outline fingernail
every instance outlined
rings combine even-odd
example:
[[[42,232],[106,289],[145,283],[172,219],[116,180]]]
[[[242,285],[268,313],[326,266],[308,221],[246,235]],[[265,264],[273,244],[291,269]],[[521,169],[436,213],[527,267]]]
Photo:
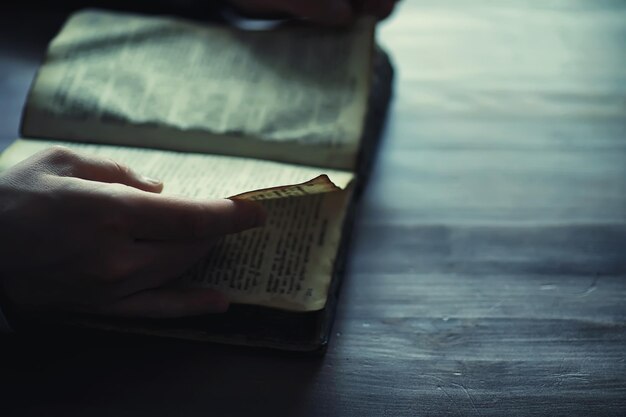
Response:
[[[157,179],[152,178],[144,176],[142,176],[142,177],[144,181],[153,185],[158,185],[162,184],[162,181]]]

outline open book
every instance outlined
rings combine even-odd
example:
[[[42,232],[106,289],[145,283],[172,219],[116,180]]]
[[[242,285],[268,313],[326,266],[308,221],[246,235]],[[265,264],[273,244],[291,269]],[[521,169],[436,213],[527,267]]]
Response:
[[[60,143],[74,149],[115,159],[165,183],[164,193],[205,198],[256,199],[268,209],[267,226],[226,237],[215,245],[207,257],[180,279],[180,285],[215,288],[226,294],[232,303],[253,307],[235,307],[233,312],[216,318],[163,321],[116,322],[91,318],[71,318],[77,322],[108,328],[123,328],[151,333],[307,350],[324,345],[334,305],[333,297],[349,211],[367,159],[366,145],[377,135],[389,95],[391,69],[383,53],[374,47],[374,21],[366,18],[343,30],[297,26],[281,27],[267,31],[244,31],[225,26],[200,24],[174,18],[150,17],[92,10],[75,13],[52,42],[27,99],[22,122],[22,137],[9,147],[0,157],[0,171],[47,147]],[[281,343],[281,322],[285,318],[296,329],[300,320],[311,321],[311,334],[294,339],[290,329]],[[255,320],[264,314],[271,318],[248,335],[245,320]],[[374,84],[385,87],[378,100],[371,99]],[[374,62],[385,71],[373,71]]]

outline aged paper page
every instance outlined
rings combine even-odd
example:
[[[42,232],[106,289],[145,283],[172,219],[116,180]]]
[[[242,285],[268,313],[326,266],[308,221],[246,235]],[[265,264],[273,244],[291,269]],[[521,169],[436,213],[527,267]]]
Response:
[[[311,311],[323,308],[325,304],[341,237],[342,226],[350,195],[350,190],[306,196],[262,201],[267,210],[268,218],[266,227],[228,236],[211,250],[208,257],[185,277],[190,285],[216,288],[225,293],[233,302],[260,305],[299,311]]]
[[[243,200],[264,201],[282,198],[300,197],[325,193],[330,192],[340,191],[346,187],[342,188],[333,183],[328,176],[324,174],[303,183],[278,186],[246,192],[234,196],[228,197],[232,200]]]
[[[362,132],[368,95],[373,36],[373,20],[363,20],[348,30],[294,27],[262,32],[249,32],[217,26],[203,26],[172,18],[144,17],[118,13],[88,11],[75,14],[52,43],[29,98],[23,130],[25,136],[108,143],[219,153],[347,169],[352,169]]]
[[[304,166],[299,166],[255,159],[163,151],[149,149],[52,141],[19,139],[0,156],[0,170],[9,167],[39,151],[55,145],[63,145],[75,150],[109,158],[133,168],[144,175],[162,180],[165,185],[163,193],[200,198],[224,198],[239,195],[254,190],[265,189],[282,185],[301,184],[326,174],[334,185],[341,189],[345,189],[355,176],[351,172]],[[322,192],[332,191],[323,188]]]
[[[340,240],[343,221],[350,196],[350,185],[354,174],[347,172],[299,166],[242,158],[183,153],[135,148],[19,139],[0,156],[0,170],[6,169],[31,155],[52,145],[61,144],[76,150],[110,158],[132,167],[142,174],[164,180],[165,186],[164,193],[200,198],[219,198],[230,197],[257,200],[266,207],[268,214],[267,223],[265,227],[225,237],[213,247],[206,259],[182,279],[184,285],[216,288],[223,292],[234,302],[303,311],[317,310],[324,307]]]

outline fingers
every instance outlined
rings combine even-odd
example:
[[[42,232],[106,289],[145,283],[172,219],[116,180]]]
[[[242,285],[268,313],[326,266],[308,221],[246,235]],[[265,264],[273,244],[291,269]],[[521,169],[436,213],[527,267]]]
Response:
[[[292,0],[230,0],[230,3],[237,7],[241,11],[250,15],[262,16],[287,14],[293,17],[309,20],[313,22],[325,25],[344,25],[349,23],[352,19],[352,8],[350,4],[350,0],[300,0],[296,1]]]
[[[162,182],[142,176],[124,165],[107,158],[101,158],[73,151],[67,148],[59,146],[55,146],[37,154],[36,158],[40,158],[40,164],[44,164],[47,171],[58,176],[73,177],[94,181],[108,183],[118,183],[145,191],[158,193],[162,190],[163,186]]]
[[[159,288],[144,291],[131,295],[106,308],[103,312],[109,314],[128,317],[161,318],[175,318],[187,316],[224,312],[228,309],[228,300],[219,292],[210,289],[186,288],[182,289],[168,288]]]
[[[265,212],[260,204],[251,201],[215,200],[202,201],[150,194],[138,193],[128,197],[127,205],[129,212],[129,233],[136,239],[152,239],[156,240],[173,239],[179,240],[196,239],[208,239],[242,231],[254,227],[261,226],[265,221]]]
[[[334,0],[298,1],[284,0],[282,5],[288,12],[297,17],[304,18],[316,23],[328,25],[346,25],[350,23],[357,14],[364,14],[374,16],[380,19],[384,19],[391,13],[395,6],[396,0]]]
[[[375,11],[375,15],[381,20],[386,18],[391,14],[395,7],[396,0],[379,0],[377,7]]]
[[[273,13],[286,13],[296,18],[305,19],[318,24],[334,26],[345,26],[352,22],[356,14],[368,14],[383,19],[389,15],[395,6],[395,0],[277,0],[230,0],[230,3],[247,13],[261,16]]]
[[[107,183],[117,183],[125,185],[145,191],[158,193],[162,191],[164,185],[161,181],[143,176],[137,173],[128,167],[110,159],[101,159],[92,157],[85,155],[81,155],[81,164],[76,176],[83,179]]]
[[[366,14],[372,15],[381,18],[385,17],[395,6],[396,0],[354,0],[352,4],[356,12]]]
[[[315,23],[336,26],[345,25],[351,22],[354,17],[352,7],[349,0],[330,0],[308,1],[298,1],[296,2],[287,0],[284,5],[287,11],[297,17],[303,18]]]
[[[126,208],[126,225],[129,229],[130,236],[137,239],[205,239],[238,232],[253,227],[263,225],[265,214],[261,206],[255,202],[225,200],[203,201],[157,195],[162,190],[163,184],[137,174],[129,168],[114,161],[75,152],[63,147],[53,147],[34,156],[35,163],[54,176],[105,183],[117,183],[152,193],[140,193],[121,188],[99,188],[100,195],[109,201],[107,211],[116,214]]]
[[[142,241],[132,242],[123,255],[113,261],[114,266],[110,268],[113,275],[112,280],[117,286],[117,294],[126,295],[163,286],[171,281],[179,278],[204,256],[211,247],[211,243],[204,240],[195,240],[182,242],[158,241]]]

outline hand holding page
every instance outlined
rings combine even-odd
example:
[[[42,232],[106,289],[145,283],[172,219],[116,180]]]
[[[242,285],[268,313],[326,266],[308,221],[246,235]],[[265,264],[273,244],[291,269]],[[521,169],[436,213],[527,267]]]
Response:
[[[182,153],[138,148],[132,149],[113,146],[23,139],[17,142],[5,152],[0,160],[0,168],[11,166],[33,154],[56,144],[61,144],[71,149],[115,160],[128,166],[140,167],[145,175],[161,179],[165,185],[163,193],[198,198],[226,198],[259,200],[266,208],[268,215],[266,228],[226,237],[213,248],[205,261],[186,277],[187,285],[214,288],[228,295],[232,302],[261,305],[292,310],[317,310],[324,307],[340,237],[341,226],[350,192],[347,188],[355,175],[347,172],[244,158]],[[286,269],[277,267],[276,262],[288,264]],[[282,181],[283,185],[275,186]]]

